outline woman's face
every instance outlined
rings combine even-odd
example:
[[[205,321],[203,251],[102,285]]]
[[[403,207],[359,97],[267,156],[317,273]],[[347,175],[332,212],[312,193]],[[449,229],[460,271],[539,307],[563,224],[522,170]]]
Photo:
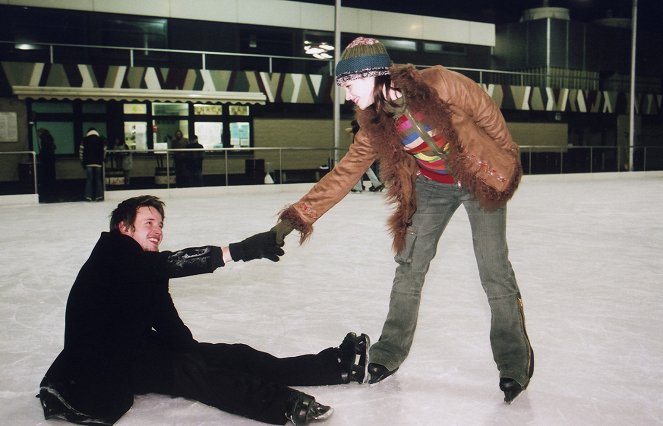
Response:
[[[375,84],[375,77],[365,77],[342,83],[342,87],[346,90],[346,94],[345,99],[351,101],[355,104],[362,110],[363,110],[370,106],[374,103],[374,99],[373,92]]]

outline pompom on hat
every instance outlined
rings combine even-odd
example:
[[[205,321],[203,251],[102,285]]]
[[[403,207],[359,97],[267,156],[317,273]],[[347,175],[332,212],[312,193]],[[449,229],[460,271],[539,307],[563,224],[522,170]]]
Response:
[[[384,45],[378,40],[372,38],[358,37],[349,44],[343,52],[335,70],[336,78],[336,82],[339,86],[345,82],[361,78],[378,76],[383,75],[388,75],[391,64],[391,60]]]

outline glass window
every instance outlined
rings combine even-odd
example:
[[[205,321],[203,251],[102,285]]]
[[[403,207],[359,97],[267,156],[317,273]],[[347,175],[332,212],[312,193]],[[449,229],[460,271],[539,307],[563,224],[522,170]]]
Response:
[[[48,130],[54,138],[54,142],[56,146],[56,155],[65,154],[79,154],[75,151],[74,140],[74,127],[72,122],[62,122],[40,121],[35,124],[35,135],[33,139],[36,150],[38,148],[39,140],[36,134],[36,129],[40,128],[44,128]]]
[[[405,40],[398,40],[382,39],[381,42],[389,49],[399,50],[404,51],[408,51],[417,52],[417,46],[415,41]]]
[[[230,124],[230,143],[231,147],[250,147],[250,123],[246,122],[234,122]]]
[[[136,150],[143,151],[148,149],[147,144],[147,126],[146,122],[124,122],[124,133],[125,141],[130,149],[134,149]]]
[[[145,104],[124,104],[123,106],[123,110],[124,114],[143,114],[141,115],[147,114],[147,105]]]
[[[194,115],[222,115],[222,106],[220,105],[194,104],[194,105]]]
[[[32,105],[32,111],[38,113],[73,113],[73,103],[55,102],[34,102]]]
[[[229,115],[234,116],[249,116],[250,112],[250,107],[245,105],[230,105],[229,108]]]
[[[139,17],[124,17],[116,15],[95,14],[92,18],[91,28],[93,36],[98,38],[101,45],[132,46],[150,48],[167,48],[168,20],[161,18]]]
[[[105,114],[106,112],[106,104],[104,103],[83,103],[82,106],[82,111],[83,113],[100,114]]]
[[[175,132],[179,129],[182,133],[184,138],[189,138],[188,123],[188,119],[179,120],[175,119],[155,119],[153,122],[153,143],[167,143],[170,148],[170,143],[175,137]]]
[[[189,108],[188,104],[184,103],[152,103],[152,111],[153,115],[158,116],[189,116]]]
[[[197,137],[199,142],[203,147],[211,149],[214,148],[223,148],[223,144],[222,140],[223,134],[223,122],[196,122],[194,125],[194,132]]]

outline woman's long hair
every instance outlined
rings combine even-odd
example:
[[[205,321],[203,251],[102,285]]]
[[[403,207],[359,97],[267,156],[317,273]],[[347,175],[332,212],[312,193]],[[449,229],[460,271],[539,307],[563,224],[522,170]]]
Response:
[[[375,82],[373,90],[373,95],[374,101],[373,106],[377,114],[387,114],[387,105],[394,107],[398,106],[398,103],[391,99],[391,92],[401,92],[399,89],[392,87],[391,75],[381,75],[375,77]]]

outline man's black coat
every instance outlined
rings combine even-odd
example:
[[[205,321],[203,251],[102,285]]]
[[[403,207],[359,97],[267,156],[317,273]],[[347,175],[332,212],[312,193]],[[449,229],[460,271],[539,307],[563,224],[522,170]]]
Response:
[[[134,239],[116,232],[104,232],[101,236],[88,259],[81,269],[70,292],[66,308],[64,348],[47,372],[41,386],[53,386],[65,401],[77,410],[113,421],[117,419],[132,406],[133,394],[131,365],[141,346],[148,339],[157,339],[159,343],[175,350],[185,350],[196,344],[190,331],[179,317],[169,293],[169,278],[212,272],[224,264],[220,247],[210,246],[190,248],[175,252],[145,252]]]

